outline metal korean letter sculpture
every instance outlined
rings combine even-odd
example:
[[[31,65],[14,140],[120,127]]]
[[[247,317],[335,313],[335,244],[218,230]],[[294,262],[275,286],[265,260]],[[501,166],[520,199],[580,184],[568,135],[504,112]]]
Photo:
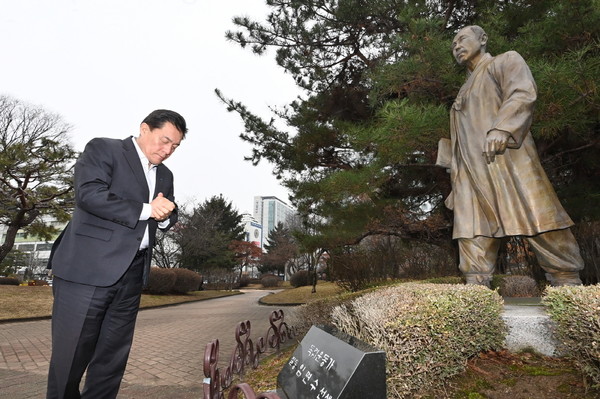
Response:
[[[468,68],[468,79],[459,92],[450,112],[451,130],[451,145],[440,145],[440,150],[446,149],[450,154],[438,154],[438,160],[447,160],[439,163],[451,170],[452,192],[446,201],[446,206],[454,211],[453,239],[458,239],[460,259],[459,267],[469,284],[489,285],[495,265],[501,238],[508,236],[523,236],[529,243],[541,266],[548,274],[553,285],[581,285],[579,271],[584,267],[578,246],[570,228],[574,224],[561,205],[551,184],[542,168],[530,130],[537,93],[536,85],[527,64],[517,52],[511,51],[495,56],[486,52],[487,35],[480,26],[467,26],[459,31],[452,42],[452,52],[457,62]]]

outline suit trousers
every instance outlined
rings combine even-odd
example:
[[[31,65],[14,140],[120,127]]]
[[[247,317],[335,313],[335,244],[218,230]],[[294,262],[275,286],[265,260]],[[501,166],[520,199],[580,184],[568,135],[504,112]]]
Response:
[[[535,236],[524,236],[530,245],[540,265],[548,274],[552,285],[577,285],[582,284],[578,273],[584,266],[583,260],[580,254],[578,245],[570,229],[562,229],[541,233]],[[500,239],[481,236],[471,238],[458,238],[460,259],[459,268],[466,278],[468,284],[481,284],[489,286],[495,266],[500,245]]]
[[[75,283],[56,277],[53,282],[54,299],[52,321],[52,354],[49,369],[47,399],[85,399],[116,398],[129,356],[141,296],[144,265],[144,256],[135,258],[125,274],[113,286],[101,287]],[[80,394],[80,382],[87,368],[87,372],[84,387]]]

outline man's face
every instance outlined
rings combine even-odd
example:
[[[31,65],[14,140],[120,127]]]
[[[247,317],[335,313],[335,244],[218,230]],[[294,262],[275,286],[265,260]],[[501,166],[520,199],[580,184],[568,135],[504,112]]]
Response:
[[[169,122],[165,122],[161,128],[156,128],[151,130],[149,125],[143,122],[140,127],[140,135],[137,142],[141,150],[152,164],[158,165],[171,156],[171,155],[180,144],[183,138],[183,134],[175,128],[175,126]]]
[[[478,38],[471,28],[467,27],[460,30],[452,42],[452,53],[459,65],[467,65],[471,71],[477,62],[483,53],[482,49],[486,39],[484,38]]]

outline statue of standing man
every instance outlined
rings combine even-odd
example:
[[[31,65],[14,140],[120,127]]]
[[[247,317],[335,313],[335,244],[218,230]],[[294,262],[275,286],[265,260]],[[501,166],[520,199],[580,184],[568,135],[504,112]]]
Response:
[[[510,51],[495,57],[486,52],[487,36],[480,26],[469,26],[460,30],[452,42],[452,52],[457,62],[468,68],[468,79],[461,88],[451,110],[450,165],[452,192],[446,201],[446,206],[454,211],[453,239],[458,239],[461,271],[465,276],[467,283],[489,285],[496,262],[501,238],[508,236],[523,236],[529,243],[541,266],[549,275],[553,285],[581,285],[579,271],[584,267],[577,243],[569,228],[574,224],[561,205],[551,184],[542,168],[530,130],[536,96],[536,85],[527,64],[517,52]]]

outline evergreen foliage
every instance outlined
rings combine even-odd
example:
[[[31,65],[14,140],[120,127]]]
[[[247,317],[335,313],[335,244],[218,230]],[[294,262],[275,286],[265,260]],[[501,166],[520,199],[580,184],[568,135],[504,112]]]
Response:
[[[30,256],[26,253],[17,249],[12,249],[0,262],[0,274],[5,275],[16,274],[18,269],[19,268],[30,264]]]
[[[281,223],[279,223],[269,234],[268,242],[264,245],[264,249],[266,252],[262,257],[261,265],[259,267],[259,272],[264,273],[275,272],[279,275],[283,275],[287,264],[299,255],[298,250],[298,246],[290,230]]]
[[[191,211],[179,210],[179,223],[174,229],[174,236],[180,248],[180,254],[181,258],[179,263],[182,267],[200,272],[207,269],[220,268],[231,270],[236,265],[235,254],[229,247],[232,241],[243,239],[243,226],[241,221],[242,217],[233,206],[231,201],[227,201],[220,195],[214,196],[195,207]]]

